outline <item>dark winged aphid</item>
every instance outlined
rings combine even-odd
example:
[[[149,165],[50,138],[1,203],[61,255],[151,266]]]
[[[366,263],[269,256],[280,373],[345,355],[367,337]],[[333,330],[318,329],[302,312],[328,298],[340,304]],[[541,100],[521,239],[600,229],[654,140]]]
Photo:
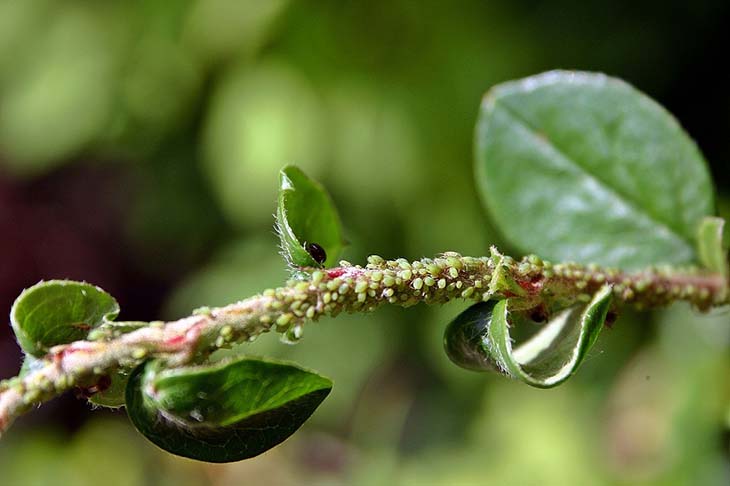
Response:
[[[326,261],[327,257],[325,250],[319,244],[315,243],[310,243],[306,242],[304,246],[306,250],[309,254],[318,264],[322,265]]]

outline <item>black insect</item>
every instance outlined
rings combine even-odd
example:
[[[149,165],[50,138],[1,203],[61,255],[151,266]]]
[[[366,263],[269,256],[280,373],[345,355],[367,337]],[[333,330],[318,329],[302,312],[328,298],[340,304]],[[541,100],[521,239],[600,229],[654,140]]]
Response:
[[[306,250],[309,254],[318,264],[323,265],[327,258],[325,250],[319,244],[315,243],[310,243],[306,242],[304,246]]]

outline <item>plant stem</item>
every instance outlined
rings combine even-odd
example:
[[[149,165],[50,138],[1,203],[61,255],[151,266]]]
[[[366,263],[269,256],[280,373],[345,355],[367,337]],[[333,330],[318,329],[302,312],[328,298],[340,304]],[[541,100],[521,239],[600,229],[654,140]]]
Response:
[[[273,330],[284,333],[287,340],[299,340],[304,322],[317,320],[322,316],[335,316],[341,312],[371,311],[385,303],[408,306],[418,303],[444,303],[457,298],[474,301],[511,297],[515,309],[528,309],[539,305],[553,309],[588,300],[602,285],[612,285],[616,304],[631,304],[641,309],[665,306],[677,301],[687,301],[702,310],[730,303],[724,276],[695,269],[656,268],[633,272],[567,263],[554,265],[529,255],[518,262],[493,250],[490,257],[464,257],[452,252],[411,262],[401,259],[388,261],[376,256],[369,257],[367,265],[363,267],[341,262],[341,266],[325,270],[307,269],[307,280],[291,280],[284,286],[224,307],[198,310],[191,316],[172,322],[154,322],[124,335],[112,325],[92,331],[90,339],[57,346],[32,366],[30,371],[0,383],[0,435],[19,416],[34,406],[49,400],[76,386],[90,386],[120,369],[128,370],[150,358],[162,359],[171,367],[204,362],[213,351],[237,343],[254,340],[260,334]]]

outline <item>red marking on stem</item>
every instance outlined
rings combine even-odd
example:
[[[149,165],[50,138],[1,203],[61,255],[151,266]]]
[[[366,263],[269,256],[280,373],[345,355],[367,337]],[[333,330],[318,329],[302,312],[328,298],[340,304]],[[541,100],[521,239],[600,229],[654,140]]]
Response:
[[[543,280],[540,276],[536,276],[528,280],[518,280],[517,282],[520,287],[532,294],[536,294],[540,292],[543,286]]]
[[[205,325],[205,321],[199,321],[190,328],[186,333],[185,337],[188,342],[196,340],[199,336],[201,332],[201,328]]]
[[[337,268],[333,268],[326,271],[327,275],[330,279],[333,279],[342,276],[345,272],[345,270],[341,267],[335,267]]]
[[[54,362],[58,363],[63,360],[66,356],[77,353],[92,353],[97,349],[94,347],[84,347],[82,342],[78,345],[72,344],[54,353],[53,358]]]
[[[185,341],[185,336],[183,335],[177,335],[167,339],[163,342],[166,347],[176,348],[181,346]]]
[[[177,334],[164,340],[163,345],[167,348],[176,351],[183,349],[187,344],[194,341],[199,337],[202,327],[206,324],[207,320],[205,319],[201,319],[190,327],[184,334]]]

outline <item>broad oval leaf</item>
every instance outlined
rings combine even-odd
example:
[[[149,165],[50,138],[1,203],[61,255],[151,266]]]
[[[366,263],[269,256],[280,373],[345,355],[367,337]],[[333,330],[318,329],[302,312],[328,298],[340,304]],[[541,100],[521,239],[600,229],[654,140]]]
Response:
[[[340,221],[336,208],[326,190],[297,167],[289,165],[280,171],[279,191],[277,213],[277,229],[283,256],[292,267],[306,267],[333,266],[338,260],[344,246]]]
[[[488,302],[475,304],[461,314],[448,325],[445,337],[445,349],[452,362],[467,369],[481,371],[496,370],[536,387],[547,388],[560,384],[574,374],[597,339],[603,327],[612,297],[612,289],[605,285],[588,304],[574,306],[558,313],[533,336],[514,347],[510,331],[510,318],[507,298],[496,303]]]
[[[333,383],[326,378],[292,365],[268,360],[240,358],[232,361],[191,368],[162,369],[160,363],[152,361],[141,365],[131,374],[126,393],[126,404],[129,417],[137,429],[156,445],[174,454],[208,462],[232,462],[256,456],[282,442],[296,431],[309,417],[329,393]]]
[[[714,214],[714,194],[707,166],[698,148],[669,113],[654,101],[623,81],[600,74],[580,72],[553,71],[495,87],[484,98],[476,130],[476,180],[483,203],[507,239],[521,249],[558,261],[590,262],[626,268],[635,268],[658,264],[697,263],[696,236],[702,217]]]
[[[98,287],[86,283],[66,280],[51,280],[41,282],[23,291],[15,301],[10,312],[11,324],[19,344],[25,352],[37,356],[42,356],[53,346],[67,343],[86,338],[90,330],[117,317],[120,308],[113,297]]]

